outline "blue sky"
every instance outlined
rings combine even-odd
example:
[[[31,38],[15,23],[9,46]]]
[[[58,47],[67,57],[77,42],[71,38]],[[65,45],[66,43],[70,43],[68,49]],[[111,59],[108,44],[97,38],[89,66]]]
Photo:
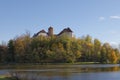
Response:
[[[47,28],[50,26],[54,27],[54,33],[58,33],[63,29],[67,27],[69,27],[73,30],[74,34],[76,37],[80,37],[88,34],[94,38],[97,38],[104,43],[105,42],[107,42],[117,44],[115,43],[120,44],[120,0],[0,0],[0,43],[3,41],[7,41],[16,37],[26,32],[26,31],[30,31],[31,35],[32,35],[42,29],[45,29],[47,32]]]

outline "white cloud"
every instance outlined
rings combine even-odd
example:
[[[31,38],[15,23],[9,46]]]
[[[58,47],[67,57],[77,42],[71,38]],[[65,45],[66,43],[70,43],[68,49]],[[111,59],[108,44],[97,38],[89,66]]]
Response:
[[[100,18],[99,16],[99,20],[101,20],[101,21],[106,19],[104,18],[106,17],[101,16]]]
[[[120,16],[109,16],[108,19],[120,19]],[[101,21],[105,20],[106,18],[102,16],[100,16],[99,19]]]
[[[118,45],[118,43],[116,42],[110,42],[111,45]]]
[[[110,45],[114,48],[118,48],[119,46],[117,45],[120,45],[116,42],[110,42]]]
[[[111,19],[120,19],[120,16],[110,16]]]

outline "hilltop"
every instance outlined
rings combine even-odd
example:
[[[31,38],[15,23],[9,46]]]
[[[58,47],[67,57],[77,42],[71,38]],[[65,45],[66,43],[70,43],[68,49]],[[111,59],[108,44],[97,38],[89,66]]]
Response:
[[[67,63],[84,62],[88,62],[107,63],[119,63],[120,61],[120,53],[118,49],[116,48],[112,48],[109,43],[106,43],[102,44],[100,40],[96,39],[92,39],[92,37],[88,35],[84,37],[80,38],[70,37],[70,36],[73,31],[68,28],[62,29],[64,30],[60,32],[59,36],[53,35],[53,29],[51,26],[48,30],[48,33],[42,30],[41,31],[37,33],[32,37],[31,38],[29,34],[22,35],[17,37],[17,38],[9,40],[8,44],[6,45],[0,45],[0,62],[3,63]],[[69,33],[67,32],[65,31],[69,31]]]

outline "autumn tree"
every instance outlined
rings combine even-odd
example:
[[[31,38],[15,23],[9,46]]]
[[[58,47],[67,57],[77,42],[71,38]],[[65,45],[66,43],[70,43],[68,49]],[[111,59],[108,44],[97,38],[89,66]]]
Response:
[[[63,63],[70,62],[68,63],[81,62],[92,62],[109,63],[117,63],[120,61],[120,57],[119,50],[117,49],[112,48],[109,43],[102,43],[97,39],[92,39],[92,37],[88,35],[81,38],[77,38],[73,37],[71,38],[67,36],[52,36],[48,37],[42,36],[32,37],[28,34],[24,34],[24,35],[19,36],[14,39],[10,40],[7,45],[7,46],[0,45],[0,62],[4,62],[13,63],[13,62],[20,63]]]
[[[114,50],[111,50],[111,51],[108,58],[110,63],[117,63],[118,59],[118,58]]]

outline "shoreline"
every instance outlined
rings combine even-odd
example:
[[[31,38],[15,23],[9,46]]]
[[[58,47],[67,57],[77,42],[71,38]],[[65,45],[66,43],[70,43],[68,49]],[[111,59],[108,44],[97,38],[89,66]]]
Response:
[[[93,62],[77,62],[75,63],[0,63],[0,66],[4,66],[9,65],[7,66],[12,65],[83,65],[96,64],[114,64],[112,63],[107,63]],[[120,63],[115,63],[118,64]]]

